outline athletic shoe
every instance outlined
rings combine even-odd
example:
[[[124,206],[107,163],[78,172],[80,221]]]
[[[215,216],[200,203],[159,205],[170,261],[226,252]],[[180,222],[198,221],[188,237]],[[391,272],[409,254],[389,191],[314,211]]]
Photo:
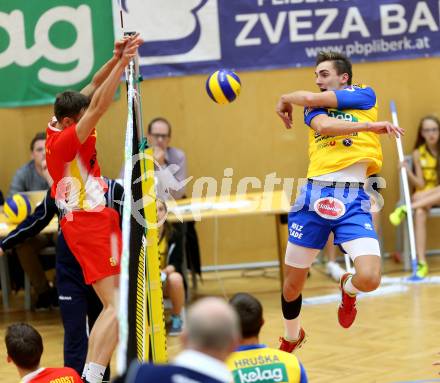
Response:
[[[171,318],[171,326],[169,332],[169,336],[177,336],[181,334],[182,330],[183,322],[180,315],[172,315]]]
[[[305,342],[305,332],[303,328],[301,326],[298,339],[294,341],[290,341],[282,337],[279,338],[280,342],[279,350],[284,351],[289,353],[293,353],[295,350],[300,348]]]
[[[406,217],[407,211],[406,205],[402,205],[398,207],[389,215],[389,219],[392,224],[392,225],[396,226],[400,225],[404,218]]]
[[[427,263],[425,263],[419,262],[417,266],[417,271],[416,273],[417,277],[421,278],[425,278],[428,274],[428,267]]]
[[[341,278],[340,284],[342,299],[340,305],[338,309],[338,320],[341,326],[345,328],[349,328],[355,320],[357,312],[356,305],[356,296],[351,296],[344,291],[344,285],[348,278],[353,275],[349,273],[345,273]]]
[[[34,306],[35,311],[45,311],[50,310],[52,301],[52,293],[50,287],[49,289],[38,295],[37,301],[36,302]]]

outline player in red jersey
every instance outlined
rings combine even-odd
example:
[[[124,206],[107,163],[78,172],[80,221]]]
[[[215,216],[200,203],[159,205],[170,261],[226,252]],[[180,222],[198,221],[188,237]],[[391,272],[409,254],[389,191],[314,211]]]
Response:
[[[8,363],[14,363],[18,371],[21,378],[21,383],[49,383],[54,382],[77,383],[82,383],[81,379],[75,370],[69,367],[55,368],[48,368],[40,367],[40,361],[43,350],[43,344],[41,336],[35,328],[25,323],[18,323],[10,325],[7,329],[5,339],[7,354],[7,359]]]
[[[95,148],[96,138],[95,126],[111,104],[114,95],[126,66],[135,54],[142,41],[137,33],[116,43],[113,58],[103,66],[95,76],[91,86],[86,88],[81,92],[66,91],[57,96],[54,106],[55,121],[50,124],[47,130],[46,157],[49,172],[54,181],[51,192],[63,214],[61,221],[61,228],[67,243],[82,268],[86,283],[92,285],[103,305],[103,310],[96,321],[89,338],[89,348],[83,375],[88,383],[101,383],[106,367],[117,344],[118,327],[114,303],[115,287],[120,269],[119,260],[121,249],[121,234],[118,215],[114,210],[105,207],[104,195],[106,186],[102,181]],[[93,94],[91,100],[88,94]]]

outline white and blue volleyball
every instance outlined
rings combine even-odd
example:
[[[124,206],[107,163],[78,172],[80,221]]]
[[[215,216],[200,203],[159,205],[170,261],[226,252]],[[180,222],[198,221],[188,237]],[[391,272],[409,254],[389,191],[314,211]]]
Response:
[[[23,194],[18,193],[9,198],[5,201],[4,208],[4,213],[8,219],[9,223],[16,224],[21,223],[31,212],[31,204],[27,196]]]
[[[206,90],[210,98],[215,102],[219,104],[228,104],[232,102],[237,98],[240,93],[241,87],[241,83],[240,79],[236,73],[232,71],[224,69],[221,69],[211,74],[208,78],[206,82]]]

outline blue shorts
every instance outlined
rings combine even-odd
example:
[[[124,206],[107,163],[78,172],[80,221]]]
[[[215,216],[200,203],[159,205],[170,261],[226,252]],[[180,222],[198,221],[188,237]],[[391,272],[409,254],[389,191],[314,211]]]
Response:
[[[288,216],[289,242],[299,246],[316,249],[323,249],[328,239],[330,232],[334,232],[334,244],[339,245],[345,242],[360,238],[378,238],[374,228],[370,211],[370,199],[362,187],[357,184],[343,183],[337,183],[336,185],[326,182],[308,180],[307,184],[303,187]]]

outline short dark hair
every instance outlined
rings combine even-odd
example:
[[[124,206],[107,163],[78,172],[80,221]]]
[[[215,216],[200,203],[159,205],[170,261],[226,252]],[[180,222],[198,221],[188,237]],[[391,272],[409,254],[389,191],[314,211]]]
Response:
[[[33,138],[30,145],[30,150],[32,151],[34,150],[34,146],[37,141],[42,140],[46,140],[46,133],[44,132],[38,132]]]
[[[54,114],[58,121],[60,121],[65,117],[75,118],[83,109],[88,107],[90,103],[90,98],[82,93],[74,91],[65,91],[58,94],[55,101],[54,106]]]
[[[149,122],[148,127],[148,133],[151,134],[152,126],[154,123],[159,122],[163,122],[166,124],[167,124],[169,130],[168,131],[168,135],[171,136],[171,132],[172,128],[170,122],[166,119],[162,117],[156,117]]]
[[[341,74],[347,73],[349,78],[347,84],[352,86],[352,75],[353,77],[352,69],[352,65],[350,60],[343,54],[338,52],[332,51],[319,51],[316,62],[316,66],[323,62],[328,61],[332,62],[336,71],[338,75],[343,75]]]
[[[245,293],[236,293],[229,301],[230,305],[235,309],[238,315],[240,323],[241,329],[242,338],[248,338],[258,336],[261,328],[263,324],[263,309],[261,304],[256,298],[249,294]]]
[[[39,365],[42,353],[43,353],[43,344],[41,336],[35,328],[26,323],[16,323],[9,326],[6,331],[5,340],[7,352],[8,355],[19,368],[31,370],[36,369]]]

